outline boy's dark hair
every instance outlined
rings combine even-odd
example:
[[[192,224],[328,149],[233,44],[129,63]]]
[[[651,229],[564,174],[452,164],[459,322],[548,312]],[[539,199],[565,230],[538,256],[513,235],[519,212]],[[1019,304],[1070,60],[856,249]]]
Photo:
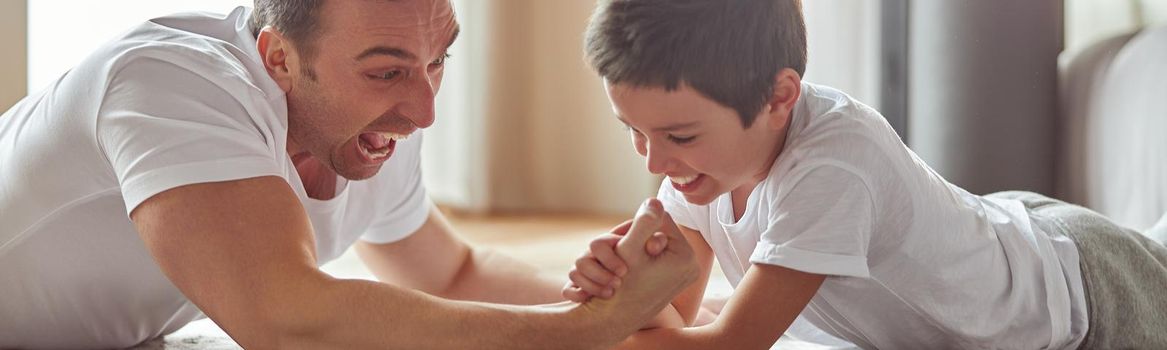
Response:
[[[318,32],[319,22],[318,12],[324,0],[254,0],[254,7],[251,19],[252,34],[257,37],[261,28],[271,25],[290,40],[295,43],[300,55],[304,56],[305,62],[310,61],[314,53],[313,41]]]
[[[585,54],[590,65],[611,84],[630,84],[634,86],[661,86],[672,92],[683,82],[716,102],[737,110],[744,128],[748,128],[773,93],[775,76],[782,68],[790,68],[803,76],[807,60],[806,31],[801,9],[801,0],[605,0],[599,5],[588,26],[585,41]]]

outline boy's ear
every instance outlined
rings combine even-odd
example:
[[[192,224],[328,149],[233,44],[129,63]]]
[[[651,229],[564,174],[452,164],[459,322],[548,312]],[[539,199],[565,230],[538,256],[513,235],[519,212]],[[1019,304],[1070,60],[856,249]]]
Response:
[[[765,117],[769,119],[769,127],[777,131],[782,130],[786,125],[788,120],[791,116],[793,109],[801,94],[801,77],[797,72],[789,68],[784,68],[775,76],[773,92],[770,99],[765,107],[766,113]]]
[[[288,41],[280,33],[270,26],[266,26],[260,32],[257,38],[257,47],[262,61],[268,73],[271,77],[285,92],[290,91],[293,79],[292,74],[295,70],[291,67],[295,64],[295,52]]]

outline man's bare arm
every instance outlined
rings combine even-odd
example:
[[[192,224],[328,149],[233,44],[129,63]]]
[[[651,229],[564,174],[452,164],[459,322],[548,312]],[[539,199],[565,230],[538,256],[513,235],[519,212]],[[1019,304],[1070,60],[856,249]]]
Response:
[[[559,291],[564,281],[543,273],[537,268],[490,249],[473,247],[456,235],[441,213],[432,207],[427,221],[416,231],[401,241],[384,244],[358,242],[355,247],[360,257],[381,281],[419,290],[443,298],[514,304],[539,304],[563,301]]]
[[[648,320],[695,276],[691,252],[682,244],[670,245],[669,251],[655,258],[627,255],[631,261],[630,284],[613,298],[583,304],[534,307],[521,307],[450,301],[391,285],[368,281],[334,279],[316,269],[312,228],[298,200],[284,180],[273,176],[185,186],[166,191],[145,201],[131,215],[142,238],[164,273],[178,288],[238,342],[247,349],[392,348],[424,349],[437,348],[498,348],[513,349],[598,348],[612,345]],[[642,230],[629,244],[644,244],[652,228]]]

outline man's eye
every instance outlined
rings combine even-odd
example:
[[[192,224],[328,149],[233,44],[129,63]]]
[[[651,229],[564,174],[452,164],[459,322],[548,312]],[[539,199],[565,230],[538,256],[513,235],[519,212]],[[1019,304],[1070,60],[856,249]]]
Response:
[[[447,60],[452,57],[449,53],[444,53],[444,54],[430,63],[432,65],[440,66],[445,64],[446,60]]]
[[[392,80],[398,77],[402,72],[395,70],[393,71],[389,71],[377,74],[370,75],[370,78],[381,80]]]
[[[681,137],[672,135],[667,135],[668,139],[673,142],[677,144],[686,144],[691,142],[695,140],[696,136]]]

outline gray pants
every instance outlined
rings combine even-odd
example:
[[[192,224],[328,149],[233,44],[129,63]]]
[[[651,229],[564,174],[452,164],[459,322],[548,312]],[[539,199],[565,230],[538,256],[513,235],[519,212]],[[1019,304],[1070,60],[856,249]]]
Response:
[[[1135,231],[1115,224],[1105,217],[1091,210],[1028,192],[1003,192],[990,195],[994,197],[1019,199],[1029,209],[1037,224],[1044,229],[1060,230],[1072,239],[1078,247],[1088,309],[1089,330],[1079,348],[1086,349],[1167,349],[1167,247]]]

